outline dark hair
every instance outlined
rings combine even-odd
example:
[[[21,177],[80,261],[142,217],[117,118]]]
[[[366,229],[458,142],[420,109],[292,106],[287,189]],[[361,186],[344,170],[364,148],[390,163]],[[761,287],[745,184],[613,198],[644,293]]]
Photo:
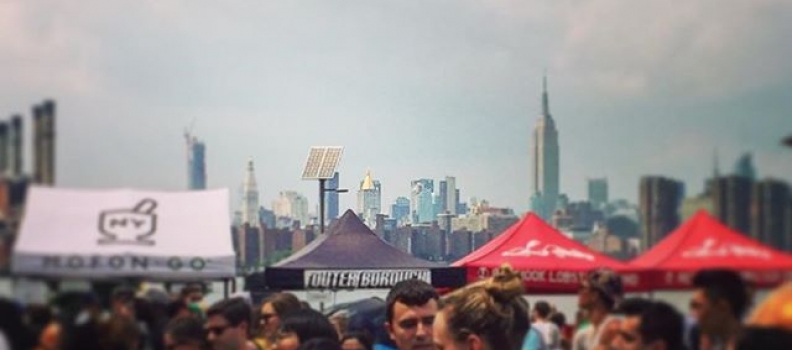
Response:
[[[665,341],[666,349],[684,349],[683,335],[684,327],[684,323],[683,316],[672,306],[664,302],[658,301],[654,302],[650,302],[646,308],[641,314],[641,320],[639,330],[644,343],[648,343],[659,340]]]
[[[640,316],[648,309],[652,306],[653,302],[649,300],[641,298],[629,298],[621,302],[619,306],[615,311],[615,313],[620,314],[627,316]]]
[[[308,340],[304,343],[301,342],[300,347],[299,345],[298,350],[342,350],[341,345],[337,339],[333,338],[316,338]]]
[[[551,309],[550,304],[545,301],[539,301],[534,305],[534,309],[541,318],[546,318],[550,315]]]
[[[395,284],[390,291],[386,299],[386,322],[392,322],[394,305],[398,302],[402,303],[408,306],[421,306],[432,300],[439,300],[439,295],[435,289],[429,284],[424,281],[417,279],[410,279],[401,281]]]
[[[125,350],[134,349],[140,346],[143,339],[141,337],[141,330],[138,325],[132,318],[121,316],[114,316],[99,325],[99,337],[98,341],[99,349],[104,350]]]
[[[703,289],[706,296],[712,302],[716,302],[719,300],[725,300],[731,308],[732,315],[737,319],[741,319],[746,311],[749,303],[748,291],[745,283],[739,274],[735,271],[724,269],[711,269],[698,272],[693,279],[693,286],[699,289]]]
[[[191,283],[186,285],[180,290],[180,296],[183,298],[189,296],[189,294],[199,292],[203,294],[204,290],[203,286],[199,283]]]
[[[171,319],[176,317],[181,310],[189,310],[188,306],[182,299],[178,299],[170,302],[166,307],[166,313],[168,318]]]
[[[304,308],[301,302],[294,294],[284,292],[282,293],[276,293],[266,298],[262,304],[262,306],[267,303],[270,303],[277,314],[281,317],[285,315],[296,311]]]
[[[207,312],[207,318],[218,315],[223,317],[228,321],[231,326],[237,326],[243,322],[247,322],[249,326],[252,313],[250,306],[241,298],[237,297],[220,301],[212,305]]]
[[[344,342],[351,339],[355,339],[363,345],[364,349],[369,350],[373,349],[373,341],[371,337],[367,333],[363,332],[350,332],[345,334],[341,339],[340,343],[342,346]]]
[[[309,309],[301,309],[283,316],[279,328],[279,332],[295,333],[299,339],[301,344],[305,344],[308,340],[316,338],[323,338],[338,339],[338,334],[327,318],[321,313],[317,311]]]
[[[785,329],[777,327],[746,327],[738,341],[737,350],[752,350],[756,349],[769,350],[788,350],[792,341],[792,332],[788,331]]]
[[[549,320],[555,324],[559,329],[559,330],[563,329],[564,326],[566,326],[566,318],[564,314],[560,312],[556,312],[551,315],[550,314]]]
[[[176,343],[184,343],[199,344],[203,348],[207,348],[205,343],[206,339],[202,321],[195,317],[190,316],[188,317],[182,317],[171,320],[165,327],[165,333],[170,335]]]

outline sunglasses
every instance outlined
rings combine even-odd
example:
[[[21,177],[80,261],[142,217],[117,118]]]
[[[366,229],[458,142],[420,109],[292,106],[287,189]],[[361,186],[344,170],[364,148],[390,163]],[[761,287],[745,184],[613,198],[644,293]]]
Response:
[[[263,324],[268,323],[271,318],[279,316],[278,315],[273,313],[271,314],[266,314],[262,313],[260,316],[260,323]]]
[[[231,327],[230,325],[225,325],[227,326],[221,326],[207,327],[206,329],[207,335],[212,334],[216,336],[222,335],[227,329]]]
[[[435,317],[436,316],[428,316],[420,319],[416,318],[406,319],[398,322],[399,327],[406,329],[413,329],[417,327],[419,323],[423,324],[426,327],[432,327]]]

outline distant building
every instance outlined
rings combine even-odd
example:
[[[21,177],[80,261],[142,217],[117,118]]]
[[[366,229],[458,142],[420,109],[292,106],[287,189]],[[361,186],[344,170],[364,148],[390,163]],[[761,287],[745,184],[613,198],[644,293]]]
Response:
[[[782,181],[767,179],[753,185],[750,211],[751,223],[751,236],[756,239],[779,250],[792,251],[792,198],[789,185]]]
[[[448,191],[449,189],[447,180],[440,180],[438,184],[438,188],[435,194],[434,200],[435,206],[435,215],[440,214],[446,212],[448,209],[449,204],[448,201]]]
[[[362,221],[372,228],[376,226],[376,218],[378,214],[381,214],[381,183],[372,179],[370,172],[367,173],[363,180],[361,181],[358,194],[357,210]]]
[[[55,184],[55,102],[51,100],[47,100],[40,104],[33,107],[33,139],[34,169],[33,180],[37,183],[51,186]]]
[[[427,223],[431,223],[435,218],[433,198],[434,186],[434,181],[430,179],[419,179],[411,182],[411,220],[413,224]]]
[[[456,178],[451,176],[446,176],[445,181],[447,188],[444,201],[445,205],[443,208],[443,212],[447,212],[454,215],[457,214],[457,207],[459,203],[459,191],[456,186]]]
[[[604,213],[600,210],[596,209],[590,202],[573,202],[568,204],[565,209],[556,211],[552,217],[551,224],[558,229],[564,231],[580,231],[591,232],[596,223],[604,224]]]
[[[308,224],[310,219],[308,211],[308,200],[300,193],[293,191],[283,191],[279,193],[279,198],[272,202],[272,208],[276,218],[276,227],[290,227],[285,221],[291,221],[293,226],[293,222],[298,221],[300,228]],[[281,218],[291,219],[289,220],[285,220]]]
[[[468,215],[456,217],[451,219],[452,232],[457,231],[462,231],[479,232],[486,231],[498,235],[506,229],[518,221],[519,219],[514,213],[512,209],[491,207],[487,201],[481,201],[476,204]]]
[[[603,208],[604,205],[608,203],[608,183],[606,178],[599,178],[595,179],[588,179],[587,183],[588,187],[588,200],[595,208],[599,209]]]
[[[735,164],[734,172],[736,176],[742,177],[747,179],[753,182],[756,180],[756,170],[753,164],[752,156],[750,153],[746,153],[739,158]]]
[[[682,203],[680,210],[680,214],[682,222],[684,222],[690,219],[698,212],[703,210],[713,215],[714,211],[713,199],[711,195],[703,194],[695,197],[685,198]]]
[[[424,259],[432,261],[440,261],[445,259],[446,253],[446,241],[445,233],[439,228],[437,224],[433,223],[432,225],[419,225],[410,227],[411,231],[411,238],[410,253],[415,256]]]
[[[678,209],[684,195],[684,186],[681,182],[668,178],[656,176],[646,176],[641,178],[639,187],[639,191],[641,223],[641,230],[643,237],[644,247],[649,248],[664,238],[680,224]]]
[[[251,227],[259,227],[260,220],[258,216],[259,210],[259,193],[255,177],[253,161],[251,158],[248,163],[246,176],[243,183],[241,210],[241,224],[247,224]]]
[[[750,211],[751,195],[753,184],[751,178],[734,175],[732,176],[720,177],[714,180],[712,184],[713,212],[714,216],[721,222],[733,229],[747,235],[750,233]]]
[[[454,261],[464,257],[473,251],[473,241],[472,232],[467,230],[457,230],[448,235],[447,236],[447,254],[446,261]]]
[[[332,223],[339,215],[339,194],[335,191],[328,191],[325,195],[325,217],[328,223]],[[335,172],[333,178],[327,180],[326,189],[331,190],[336,190],[340,188],[340,176],[338,172]]]
[[[391,218],[400,224],[406,223],[409,219],[410,213],[410,199],[403,197],[397,197],[394,204],[391,207]]]
[[[259,211],[259,215],[260,221],[263,227],[270,229],[276,228],[276,217],[274,212],[263,207],[260,207]]]
[[[542,106],[542,112],[533,133],[532,148],[532,162],[531,210],[544,219],[549,220],[558,206],[559,186],[559,153],[558,132],[549,110],[549,100],[547,90],[547,81],[545,76],[543,83]]]
[[[233,240],[237,244],[236,249],[239,265],[244,268],[248,269],[260,266],[264,260],[265,250],[263,232],[259,227],[251,227],[250,225],[244,224],[233,231],[237,237]]]
[[[632,258],[636,255],[635,251],[631,250],[627,241],[627,240],[609,232],[605,227],[604,227],[595,231],[586,244],[588,248],[619,260],[627,260]]]

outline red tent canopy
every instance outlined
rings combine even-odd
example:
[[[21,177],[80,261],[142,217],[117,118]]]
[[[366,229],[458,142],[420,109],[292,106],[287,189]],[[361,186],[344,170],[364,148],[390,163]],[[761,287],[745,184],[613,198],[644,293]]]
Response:
[[[704,211],[700,211],[692,218],[670,234],[651,249],[630,262],[630,266],[645,270],[651,277],[653,289],[674,289],[689,288],[694,274],[701,269],[716,268],[729,268],[741,272],[746,279],[761,287],[776,285],[786,278],[792,271],[792,257],[758,242],[725,226]]]
[[[505,264],[522,273],[528,293],[572,293],[577,292],[581,278],[589,271],[601,267],[607,267],[623,273],[625,288],[629,290],[636,290],[639,283],[638,274],[626,273],[632,270],[628,265],[598,253],[567,237],[544,222],[534,214],[529,214],[520,221],[506,230],[499,236],[479,249],[452,264],[468,268],[468,281],[473,281],[490,276],[493,271]]]

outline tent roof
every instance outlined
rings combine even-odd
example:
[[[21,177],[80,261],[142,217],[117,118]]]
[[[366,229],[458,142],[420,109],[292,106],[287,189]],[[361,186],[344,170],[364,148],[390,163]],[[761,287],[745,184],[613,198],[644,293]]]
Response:
[[[68,277],[91,278],[142,277],[160,279],[182,280],[231,277],[235,275],[235,256],[231,240],[227,190],[176,192],[160,192],[122,189],[116,190],[80,190],[32,186],[28,193],[25,213],[12,255],[12,270],[14,274],[47,277]]]
[[[704,211],[699,211],[696,215],[674,231],[646,252],[630,262],[631,266],[650,269],[655,269],[667,271],[696,271],[707,268],[729,268],[737,270],[769,270],[792,269],[792,256],[783,253],[746,236],[730,229]]]
[[[431,268],[444,267],[444,265],[417,258],[392,246],[380,238],[365,225],[352,210],[347,210],[326,232],[302,249],[272,267],[279,268],[304,269],[388,269],[411,268]]]
[[[544,222],[532,212],[490,242],[467,256],[455,262],[453,266],[485,267],[494,268],[506,263],[516,270],[546,270],[587,271],[600,267],[607,267],[616,270],[623,270],[628,268],[626,264],[594,251],[582,244],[564,235]]]

